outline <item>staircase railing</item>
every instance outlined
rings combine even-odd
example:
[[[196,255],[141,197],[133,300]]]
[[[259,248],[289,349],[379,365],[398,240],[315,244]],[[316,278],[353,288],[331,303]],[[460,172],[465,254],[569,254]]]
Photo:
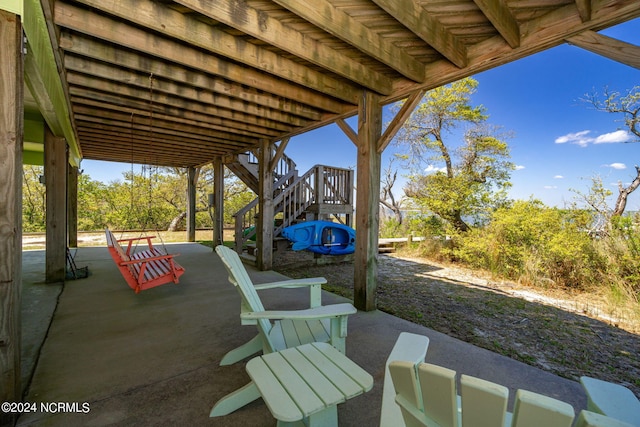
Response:
[[[274,230],[274,236],[278,236],[284,227],[291,225],[313,205],[352,205],[353,170],[321,165],[316,165],[303,175],[292,181],[291,172],[279,178],[274,185],[273,205],[276,222]],[[256,198],[234,215],[235,221],[235,240],[236,250],[241,251],[248,241],[255,239],[257,218],[259,212],[258,199]]]
[[[290,158],[284,154],[282,154],[279,160],[274,167],[273,173],[275,177],[282,177],[285,175],[287,175],[296,170],[296,165],[294,161]],[[250,151],[243,154],[247,157],[241,162],[245,164],[255,165],[257,172],[258,159],[253,152]],[[242,155],[239,155],[238,158],[239,160]]]

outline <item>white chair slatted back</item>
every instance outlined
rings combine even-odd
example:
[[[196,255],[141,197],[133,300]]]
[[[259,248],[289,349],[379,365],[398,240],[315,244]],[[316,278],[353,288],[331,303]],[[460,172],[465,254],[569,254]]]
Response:
[[[427,363],[419,364],[418,371],[422,393],[422,404],[425,414],[442,427],[458,427],[460,415],[456,387],[456,372],[452,370],[439,366]]]
[[[401,426],[403,422],[408,427],[572,427],[575,415],[574,407],[570,404],[544,395],[521,389],[516,392],[513,415],[507,411],[509,391],[505,386],[466,375],[460,375],[459,397],[456,387],[456,372],[437,365],[404,360],[388,360],[388,370],[394,390],[396,402],[401,411],[387,411],[387,418],[381,421],[386,425]],[[577,418],[574,427],[640,427],[640,420],[623,421],[583,409]],[[414,339],[410,334],[402,339]]]
[[[513,422],[512,427],[536,427],[540,426],[551,427],[571,427],[575,414],[573,407],[569,404],[553,398],[525,390],[520,389],[516,393],[513,416]]]
[[[415,363],[404,361],[394,361],[389,364],[389,370],[396,393],[396,401],[400,407],[404,422],[407,427],[437,426],[442,427],[459,427],[458,418],[459,417],[455,383],[455,371],[425,363],[420,364],[416,373]]]
[[[460,382],[460,386],[462,418],[462,427],[489,427],[504,426],[506,419],[506,412],[509,392],[508,388],[501,385],[477,378],[466,375],[461,375]]]
[[[404,427],[403,417],[399,406],[395,401],[396,395],[389,370],[389,366],[392,362],[399,361],[404,361],[413,364],[415,371],[420,363],[424,363],[429,344],[429,340],[426,336],[405,332],[401,332],[398,337],[386,362],[385,367],[385,374],[383,388],[383,395],[380,416],[380,427]]]
[[[403,418],[407,427],[416,427],[427,426],[419,406],[419,392],[416,377],[414,364],[406,361],[395,361],[389,364],[389,370],[392,380],[393,385],[397,394],[396,401],[399,404]]]
[[[265,311],[262,303],[247,272],[245,267],[237,253],[226,246],[218,245],[215,250],[223,262],[229,274],[229,280],[239,291],[242,297],[242,310],[257,312]],[[268,319],[261,319],[257,321],[258,326],[267,337],[270,333],[272,325]]]

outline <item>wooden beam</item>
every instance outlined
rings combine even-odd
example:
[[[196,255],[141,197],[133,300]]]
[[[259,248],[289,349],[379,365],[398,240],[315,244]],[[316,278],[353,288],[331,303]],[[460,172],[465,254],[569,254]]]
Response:
[[[178,82],[192,85],[198,88],[205,89],[244,101],[248,103],[273,109],[279,109],[285,113],[289,113],[314,120],[318,119],[319,109],[335,113],[341,113],[345,111],[344,104],[332,98],[299,86],[282,84],[278,87],[285,89],[282,93],[270,92],[280,96],[249,90],[237,83],[208,74],[208,69],[196,63],[197,59],[185,61],[191,64],[189,68],[154,58],[150,56],[116,47],[84,36],[63,31],[60,37],[60,45],[64,50],[80,56],[141,72],[147,75],[151,74]],[[315,100],[315,105],[301,103],[293,100]],[[188,49],[185,53],[186,59],[191,55]]]
[[[156,116],[162,119],[179,124],[191,125],[254,138],[264,137],[268,135],[279,135],[279,132],[271,128],[261,127],[250,122],[241,122],[208,115],[193,111],[185,111],[173,106],[162,105],[155,103],[153,109]],[[71,88],[72,100],[76,107],[73,111],[79,111],[83,108],[92,107],[95,111],[100,109],[111,110],[143,117],[148,115],[148,104],[142,101],[129,100],[114,94],[106,94],[96,91]],[[278,123],[278,129],[288,129]]]
[[[196,128],[175,123],[174,121],[164,120],[161,117],[154,115],[152,122],[149,115],[135,115],[132,119],[130,114],[104,111],[101,117],[95,116],[93,112],[86,115],[84,109],[77,107],[75,112],[76,116],[76,121],[87,121],[109,125],[118,125],[124,130],[128,130],[132,128],[143,129],[158,135],[170,135],[179,136],[189,135],[184,138],[198,139],[231,139],[240,142],[250,143],[251,139],[231,132],[225,132],[215,129],[209,129],[205,126]]]
[[[473,0],[482,11],[487,18],[510,46],[514,48],[518,47],[520,43],[519,26],[506,4],[506,2],[498,0]]]
[[[567,43],[574,45],[589,51],[640,70],[640,47],[632,44],[628,43],[606,36],[597,33],[593,31],[586,31],[577,35],[567,39]]]
[[[277,147],[276,151],[271,160],[271,162],[269,166],[271,170],[275,170],[277,164],[280,160],[291,138],[287,137],[283,138],[279,145]]]
[[[206,54],[201,51],[195,51],[194,55],[201,61],[207,58],[209,72],[251,86],[267,78],[265,72],[279,78],[273,83],[281,86],[284,79],[349,102],[355,102],[356,87],[285,58],[196,20],[191,19],[161,4],[143,0],[115,2],[105,2],[101,0],[84,0],[84,3],[92,6],[105,13],[99,14],[69,4],[57,2],[55,10],[56,24],[119,44],[141,52],[171,59],[176,58],[178,62],[194,49],[191,44],[221,56]],[[109,13],[187,43],[186,45],[169,40],[150,31],[146,31],[108,17]],[[219,56],[232,59],[232,61],[223,60]],[[233,64],[233,60],[245,65]]]
[[[384,133],[378,142],[378,152],[382,153],[409,116],[420,102],[426,91],[426,89],[421,89],[411,94],[405,102],[403,106],[396,116],[388,126]],[[337,119],[335,123],[340,127],[343,131],[356,146],[358,146],[358,135],[344,119]]]
[[[210,131],[225,133],[229,135],[236,135],[239,141],[249,138],[266,137],[273,137],[292,128],[273,121],[245,115],[241,113],[234,114],[228,111],[220,111],[222,117],[209,117],[208,114],[192,113],[190,118],[173,115],[169,111],[175,111],[176,107],[168,107],[168,112],[163,111],[166,105],[163,101],[172,101],[164,95],[160,94],[155,97],[157,102],[154,102],[153,115],[159,128],[163,126],[173,130],[180,129],[185,130],[185,135],[195,134],[211,135]],[[74,114],[92,116],[96,115],[96,109],[101,112],[98,118],[113,119],[129,122],[131,115],[135,116],[137,120],[149,117],[149,109],[138,103],[119,105],[123,102],[112,104],[98,101],[105,99],[101,96],[91,99],[74,97]],[[214,107],[202,106],[209,114]],[[197,109],[198,104],[193,103],[192,108]]]
[[[350,44],[379,61],[389,66],[411,80],[421,82],[425,79],[424,65],[401,49],[397,48],[394,44],[368,29],[368,28],[345,13],[326,0],[316,0],[309,2],[294,0],[274,0],[278,4],[331,34]]]
[[[357,146],[359,145],[358,135],[344,119],[341,118],[336,120],[336,123],[349,139]]]
[[[331,48],[325,44],[312,39],[290,27],[283,24],[278,20],[258,11],[250,6],[248,2],[230,2],[226,1],[212,2],[203,2],[199,0],[177,0],[177,2],[206,16],[230,26],[330,71],[381,94],[389,94],[391,90],[391,79],[371,68],[366,66]],[[257,57],[264,57],[266,52],[260,51]],[[135,9],[139,10],[138,0],[136,0]]]
[[[422,88],[429,90],[528,56],[564,43],[569,38],[587,30],[597,30],[615,25],[640,16],[640,3],[636,0],[602,0],[597,3],[598,7],[593,10],[591,20],[584,23],[578,14],[574,4],[570,4],[543,15],[538,18],[522,23],[520,31],[521,37],[520,46],[514,49],[509,46],[500,35],[468,47],[468,66],[461,70],[446,60],[434,62],[426,66],[427,76],[425,83],[407,85],[401,82],[395,86],[393,95],[382,99],[384,105],[403,99],[416,90]]]
[[[578,10],[580,16],[583,22],[589,21],[591,18],[592,7],[591,6],[592,0],[575,0],[575,3]]]
[[[254,116],[276,121],[289,126],[304,126],[309,121],[296,115],[284,113],[278,109],[251,105],[238,99],[211,91],[193,87],[192,85],[176,83],[172,81],[157,77],[153,74],[147,75],[108,65],[89,61],[85,61],[80,58],[70,55],[66,57],[65,64],[68,70],[68,82],[73,85],[93,88],[116,94],[120,96],[126,95],[151,101],[150,76],[153,76],[153,94],[171,97],[173,105],[179,105],[182,109],[191,110],[196,108],[189,108],[189,103],[198,102],[210,107],[216,107],[214,115],[222,115],[216,111],[232,110],[237,114],[241,113],[247,117]]]
[[[0,10],[0,76],[0,166],[0,227],[0,402],[22,402],[21,371],[21,308],[22,268],[22,154],[23,132],[23,98],[24,76],[22,51],[23,45],[22,26],[18,15]],[[0,426],[14,426],[20,413],[2,410],[0,414]]]
[[[257,229],[256,244],[258,249],[257,262],[259,270],[270,270],[273,265],[273,242],[274,220],[273,183],[273,171],[270,167],[272,151],[271,144],[268,140],[261,140],[257,155],[259,166],[259,208]]]
[[[378,153],[382,153],[387,146],[413,112],[418,104],[420,103],[427,90],[422,89],[412,94],[404,103],[400,110],[388,126],[378,143]]]
[[[358,190],[356,196],[356,246],[354,258],[354,306],[360,310],[370,311],[376,309],[376,293],[378,274],[378,244],[381,156],[377,149],[382,127],[382,110],[379,97],[368,91],[363,94],[359,109],[357,169],[356,187]]]
[[[466,48],[456,37],[435,18],[430,15],[422,6],[422,5],[414,0],[372,0],[379,6],[419,37],[459,68],[463,68],[467,66]]]
[[[217,245],[223,244],[224,240],[224,165],[221,156],[216,156],[212,163],[213,167],[214,179],[213,188],[214,186],[213,201],[213,236],[212,238],[214,250]]]
[[[66,140],[62,137],[56,137],[48,127],[45,130],[44,172],[46,192],[46,234],[45,279],[46,283],[63,283],[65,279],[67,233],[66,228],[67,218],[66,211],[67,167]]]
[[[220,138],[187,138],[179,133],[171,135],[151,133],[147,127],[124,128],[120,131],[109,124],[96,123],[88,121],[82,121],[78,123],[80,129],[79,134],[82,138],[84,146],[88,148],[97,143],[108,146],[110,150],[120,149],[132,155],[134,151],[151,150],[159,154],[163,153],[176,155],[176,149],[181,156],[205,156],[214,153],[221,154],[230,151],[245,151],[250,144],[246,143],[231,142]]]

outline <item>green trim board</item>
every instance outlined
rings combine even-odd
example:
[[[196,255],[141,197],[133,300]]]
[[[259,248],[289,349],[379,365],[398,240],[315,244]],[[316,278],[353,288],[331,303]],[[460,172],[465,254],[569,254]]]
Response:
[[[24,139],[25,143],[29,142],[30,143],[44,144],[44,121],[43,117],[38,113],[24,112]],[[37,151],[44,151],[43,146],[42,149]]]
[[[44,165],[44,142],[45,124],[44,119],[39,112],[33,112],[25,111],[24,116],[23,158],[23,164],[36,165],[40,166]]]
[[[23,165],[27,165],[44,166],[44,152],[35,151],[23,150]]]
[[[2,9],[15,14],[22,16],[23,14],[23,0],[0,0],[0,9]]]
[[[82,157],[70,116],[70,111],[62,82],[59,75],[46,18],[39,0],[23,0],[23,26],[27,39],[25,62],[25,80],[38,105],[41,114],[54,135],[64,137],[69,147],[69,162],[74,166],[78,167]]]

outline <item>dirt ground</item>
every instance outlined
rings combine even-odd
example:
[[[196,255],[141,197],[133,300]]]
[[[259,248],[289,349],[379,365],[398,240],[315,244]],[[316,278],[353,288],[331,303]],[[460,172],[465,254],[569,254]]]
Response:
[[[422,259],[380,254],[378,261],[377,305],[379,309],[416,323],[564,377],[576,380],[585,375],[624,385],[640,397],[640,333],[622,311],[607,309],[612,305],[596,296],[528,288],[514,283],[496,280],[474,271],[440,264]],[[274,254],[274,269],[292,278],[323,276],[329,281],[324,289],[351,298],[353,297],[353,262],[315,266],[313,253],[288,251]]]

